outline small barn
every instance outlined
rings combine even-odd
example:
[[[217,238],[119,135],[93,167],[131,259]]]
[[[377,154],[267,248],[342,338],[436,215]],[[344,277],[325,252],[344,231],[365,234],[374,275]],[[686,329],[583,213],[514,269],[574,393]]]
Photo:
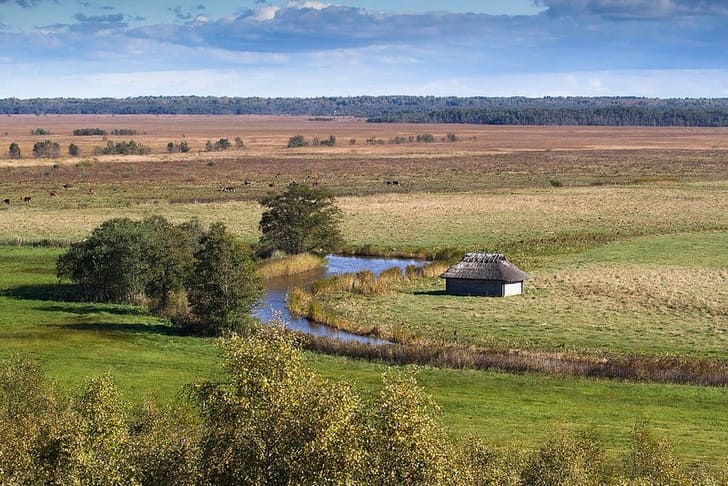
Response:
[[[446,293],[451,295],[472,296],[485,296],[502,297],[522,294],[524,281],[529,278],[527,274],[506,259],[505,255],[494,253],[468,253],[461,261],[451,267],[440,276],[446,281]]]

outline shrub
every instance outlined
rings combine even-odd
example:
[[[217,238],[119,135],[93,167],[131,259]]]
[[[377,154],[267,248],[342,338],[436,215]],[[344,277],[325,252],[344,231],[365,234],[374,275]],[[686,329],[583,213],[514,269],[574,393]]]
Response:
[[[559,179],[553,178],[549,180],[550,185],[553,187],[561,187],[563,186],[563,182]]]
[[[186,153],[190,151],[190,147],[186,141],[183,141],[178,143],[174,142],[169,142],[167,145],[167,151],[170,153]]]
[[[293,148],[304,147],[308,146],[308,142],[305,140],[304,136],[299,134],[300,135],[295,135],[289,138],[287,146],[289,148]]]
[[[151,149],[143,144],[137,143],[134,140],[127,142],[128,141],[116,142],[109,141],[105,147],[97,147],[94,151],[95,154],[110,155],[145,155],[150,153]]]
[[[31,129],[31,135],[47,136],[52,134],[51,132],[45,129],[41,128]]]
[[[216,151],[222,151],[226,150],[231,147],[230,141],[226,138],[220,138],[214,143],[208,140],[205,146],[205,150],[209,152]]]
[[[236,137],[235,140],[235,147],[238,149],[243,149],[245,146],[245,144],[241,137]]]
[[[68,151],[69,155],[73,157],[79,156],[81,152],[80,153],[80,149],[76,144],[72,143],[69,146]]]
[[[14,142],[10,144],[8,152],[11,159],[20,159],[21,157],[21,151],[19,145]]]
[[[459,140],[459,137],[454,133],[447,133],[445,140],[449,142],[455,142]]]
[[[435,141],[434,135],[430,134],[419,134],[421,135],[417,135],[416,140],[419,143],[430,143]]]
[[[107,131],[99,128],[82,128],[73,130],[73,136],[105,136],[108,134]]]
[[[44,141],[40,141],[35,143],[33,149],[33,156],[37,158],[56,158],[60,156],[60,145],[56,142],[48,140]]]
[[[133,136],[137,134],[137,130],[133,129],[114,129],[111,131],[111,135],[122,136]]]

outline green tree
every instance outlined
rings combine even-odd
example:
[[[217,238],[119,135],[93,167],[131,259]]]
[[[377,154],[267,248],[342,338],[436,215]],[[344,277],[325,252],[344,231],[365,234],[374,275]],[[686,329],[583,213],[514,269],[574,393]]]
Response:
[[[11,159],[20,159],[21,157],[21,151],[19,145],[14,142],[10,144],[9,149],[9,155]]]
[[[76,144],[72,143],[71,143],[68,148],[68,152],[70,156],[75,157],[80,155],[80,149]]]
[[[260,200],[260,204],[267,209],[263,212],[259,227],[262,234],[260,244],[264,251],[282,250],[290,254],[296,254],[311,251],[325,252],[334,250],[342,243],[339,228],[340,211],[332,194],[323,189],[311,188],[307,185],[294,183],[288,186],[287,190],[280,194],[269,195]]]
[[[136,221],[126,218],[119,218],[106,221],[92,232],[91,236],[77,243],[73,243],[67,252],[60,257],[57,263],[57,273],[60,278],[67,278],[78,283],[87,297],[93,300],[131,302],[142,296],[147,283],[150,264],[146,257],[150,252],[152,236],[143,225]]]
[[[194,261],[194,254],[197,250],[203,234],[202,226],[195,220],[179,225],[174,225],[161,216],[154,216],[144,220],[143,224],[151,234],[151,241],[145,258],[149,263],[145,289],[146,295],[156,300],[156,304],[159,310],[165,310],[169,303],[170,294],[183,290],[186,282],[193,269]]]
[[[187,286],[188,297],[195,319],[191,325],[196,332],[208,335],[220,335],[230,331],[237,332],[245,332],[250,328],[252,321],[250,310],[257,302],[262,292],[262,284],[254,259],[252,249],[233,234],[229,233],[222,223],[214,223],[200,241],[200,249],[194,254],[195,264]]]

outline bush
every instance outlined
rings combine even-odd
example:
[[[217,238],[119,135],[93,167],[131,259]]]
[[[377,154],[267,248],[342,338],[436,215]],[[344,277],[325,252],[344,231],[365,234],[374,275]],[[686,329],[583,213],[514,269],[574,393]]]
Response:
[[[36,135],[45,136],[53,134],[49,131],[45,129],[41,128],[31,129],[31,135]]]
[[[145,155],[150,153],[151,149],[143,144],[137,143],[133,140],[128,142],[124,141],[115,143],[110,140],[105,147],[97,147],[94,151],[95,154],[110,155]]]
[[[80,149],[76,144],[72,143],[69,146],[68,151],[69,155],[73,157],[79,156],[81,152],[80,153]]]
[[[21,151],[19,145],[14,142],[10,144],[8,152],[11,159],[20,159],[21,157]]]
[[[183,141],[178,143],[174,142],[169,142],[167,145],[167,151],[170,153],[186,153],[190,151],[190,147],[186,141]]]
[[[300,135],[296,135],[289,138],[287,146],[289,148],[305,147],[308,146],[308,142],[305,140],[304,136],[299,134]]]
[[[48,140],[44,141],[40,141],[35,143],[33,149],[33,156],[37,158],[56,158],[60,156],[60,145],[56,142]]]
[[[122,136],[133,136],[137,134],[137,130],[133,129],[114,129],[111,131],[111,135]]]
[[[435,141],[434,135],[430,134],[419,134],[421,135],[417,135],[416,140],[419,143],[431,143]]]
[[[205,150],[209,152],[214,151],[222,151],[226,150],[231,147],[230,141],[226,138],[222,138],[214,143],[208,140],[205,146]]]
[[[73,136],[105,136],[108,134],[107,131],[99,128],[82,128],[73,130]]]

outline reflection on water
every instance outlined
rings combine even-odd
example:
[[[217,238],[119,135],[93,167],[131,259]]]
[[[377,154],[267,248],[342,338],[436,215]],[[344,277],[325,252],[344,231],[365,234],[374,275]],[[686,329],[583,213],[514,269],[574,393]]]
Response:
[[[383,271],[389,268],[396,267],[403,269],[409,265],[423,266],[425,262],[419,260],[387,258],[372,258],[328,255],[326,268],[320,268],[313,271],[282,278],[269,279],[264,282],[265,292],[261,302],[253,311],[253,316],[265,322],[272,319],[278,313],[291,329],[301,331],[318,336],[376,344],[386,344],[383,340],[356,335],[314,323],[305,318],[293,317],[288,310],[286,304],[286,296],[289,289],[294,286],[303,287],[309,287],[315,280],[332,275],[368,270],[378,275]]]

